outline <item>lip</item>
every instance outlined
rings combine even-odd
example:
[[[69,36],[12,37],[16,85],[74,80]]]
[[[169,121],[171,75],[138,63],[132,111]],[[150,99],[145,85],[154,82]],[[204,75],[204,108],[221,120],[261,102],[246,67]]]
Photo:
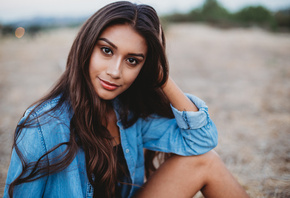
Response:
[[[114,83],[104,80],[99,77],[98,78],[100,81],[100,83],[104,89],[111,91],[112,91],[118,88],[119,87],[121,86]]]

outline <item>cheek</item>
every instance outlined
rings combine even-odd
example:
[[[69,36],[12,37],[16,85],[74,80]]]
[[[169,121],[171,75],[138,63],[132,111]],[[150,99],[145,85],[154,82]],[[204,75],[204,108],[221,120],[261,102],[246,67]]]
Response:
[[[90,60],[89,69],[90,74],[98,73],[99,72],[104,69],[103,67],[104,63],[103,65],[102,60],[97,54],[96,54],[92,55],[92,56]]]

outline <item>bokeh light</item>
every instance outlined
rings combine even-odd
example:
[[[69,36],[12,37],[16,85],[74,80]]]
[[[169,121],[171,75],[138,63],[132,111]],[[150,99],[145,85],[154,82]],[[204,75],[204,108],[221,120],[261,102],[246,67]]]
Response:
[[[23,37],[25,33],[25,29],[22,27],[18,27],[15,31],[15,36],[18,38],[22,38]]]

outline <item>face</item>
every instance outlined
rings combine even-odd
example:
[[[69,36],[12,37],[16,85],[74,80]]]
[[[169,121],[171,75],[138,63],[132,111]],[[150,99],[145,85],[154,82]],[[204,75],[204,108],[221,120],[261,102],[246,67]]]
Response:
[[[123,24],[119,25],[114,25],[105,29],[100,36],[94,48],[90,61],[89,70],[91,81],[99,97],[105,100],[109,100],[113,99],[128,89],[137,77],[146,59],[147,51],[147,47],[146,40],[140,35],[128,24]]]

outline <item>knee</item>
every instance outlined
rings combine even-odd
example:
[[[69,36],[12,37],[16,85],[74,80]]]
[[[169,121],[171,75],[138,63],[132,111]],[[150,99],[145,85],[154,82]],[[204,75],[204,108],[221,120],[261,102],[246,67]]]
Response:
[[[192,168],[195,170],[207,170],[213,167],[217,164],[222,162],[218,154],[213,150],[210,151],[204,154],[193,156],[175,156],[171,157],[174,158],[171,160],[176,160],[178,164],[184,167],[185,168]]]
[[[199,159],[203,164],[204,165],[205,165],[209,167],[221,162],[221,160],[218,154],[213,150],[212,150],[208,152],[199,156],[201,158]]]
[[[218,164],[222,162],[218,154],[213,150],[212,150],[208,152],[199,156],[199,159],[198,159],[204,168],[208,169],[213,167]]]

